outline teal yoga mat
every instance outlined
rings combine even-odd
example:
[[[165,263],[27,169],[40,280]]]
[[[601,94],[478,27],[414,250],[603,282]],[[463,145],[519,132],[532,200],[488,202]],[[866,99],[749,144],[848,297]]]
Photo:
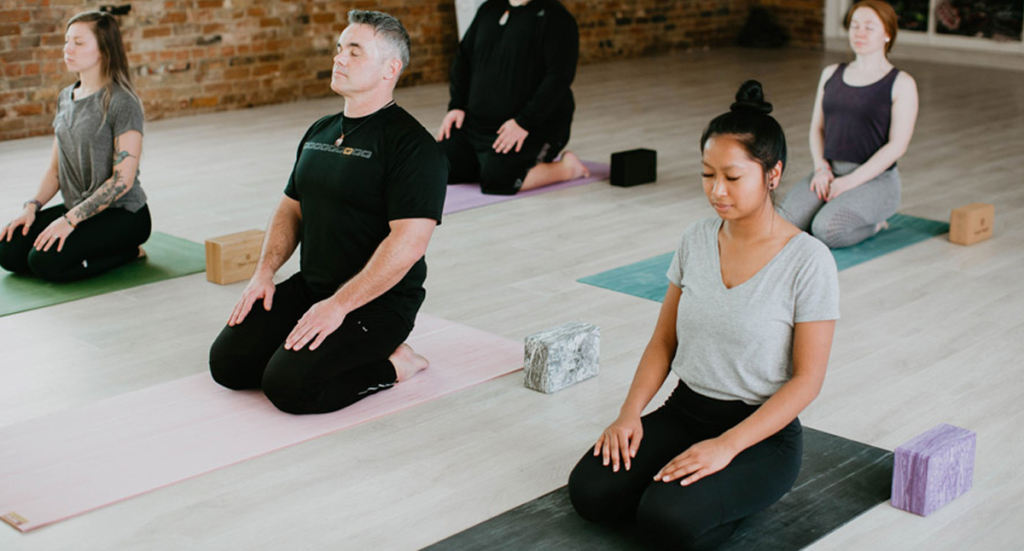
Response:
[[[890,228],[855,246],[832,250],[839,270],[845,269],[936,236],[948,233],[950,224],[901,214],[896,214],[888,220]],[[579,282],[655,301],[662,301],[669,285],[665,275],[674,253],[668,253],[580,279]]]
[[[147,254],[146,259],[130,263],[90,279],[66,283],[53,283],[34,278],[2,272],[0,276],[0,316],[3,316],[98,295],[204,271],[205,267],[205,249],[203,245],[155,231],[143,246]]]

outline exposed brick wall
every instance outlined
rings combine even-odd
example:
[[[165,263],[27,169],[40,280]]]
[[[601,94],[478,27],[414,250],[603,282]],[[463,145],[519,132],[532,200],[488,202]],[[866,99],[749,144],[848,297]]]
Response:
[[[732,43],[747,14],[750,0],[607,0],[598,2],[585,0],[563,0],[563,4],[576,16],[580,30],[582,63],[651,55],[677,49],[701,48]]]
[[[802,48],[822,48],[824,44],[824,0],[754,0],[751,4],[763,6],[773,13],[778,19],[780,24],[789,31],[791,46]]]
[[[133,0],[129,15],[119,16],[133,74],[149,120],[167,117],[268,104],[329,95],[330,68],[335,40],[345,26],[347,9],[378,9],[397,15],[409,29],[412,41],[411,64],[399,84],[405,86],[446,80],[457,41],[454,0],[392,0],[339,2],[335,0]],[[823,0],[562,0],[577,17],[581,29],[581,63],[649,55],[668,51],[731,44],[753,3],[768,6],[791,31],[796,46],[821,47]],[[0,140],[49,133],[59,90],[75,81],[62,62],[64,23],[74,14],[108,5],[128,4],[128,0],[0,0]]]

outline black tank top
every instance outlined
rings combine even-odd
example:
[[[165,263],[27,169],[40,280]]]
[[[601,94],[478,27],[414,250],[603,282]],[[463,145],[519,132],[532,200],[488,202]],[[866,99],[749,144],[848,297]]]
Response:
[[[843,80],[846,63],[840,65],[825,85],[822,104],[824,116],[824,155],[826,159],[859,163],[863,163],[888,142],[892,104],[892,88],[899,71],[895,67],[880,80],[867,86],[857,87],[847,85]]]

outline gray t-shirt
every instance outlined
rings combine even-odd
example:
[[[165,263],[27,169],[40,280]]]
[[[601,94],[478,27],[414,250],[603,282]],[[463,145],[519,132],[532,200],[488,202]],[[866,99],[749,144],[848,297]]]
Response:
[[[682,290],[676,321],[678,346],[672,365],[673,370],[693,391],[718,400],[739,400],[752,405],[762,404],[792,377],[792,342],[795,323],[839,319],[839,288],[836,264],[829,248],[805,232],[796,235],[758,272],[747,281],[730,289],[725,288],[721,274],[718,235],[723,220],[716,217],[703,220],[691,226],[685,231],[667,274],[670,281]]]
[[[78,205],[111,177],[113,172],[114,138],[130,130],[143,131],[143,115],[142,108],[134,97],[116,84],[112,84],[111,98],[105,120],[103,112],[103,90],[74,101],[72,93],[78,82],[62,90],[58,98],[58,108],[53,124],[58,144],[58,181],[65,206],[70,209]],[[141,186],[137,170],[132,188],[111,205],[135,212],[146,204],[146,195]]]

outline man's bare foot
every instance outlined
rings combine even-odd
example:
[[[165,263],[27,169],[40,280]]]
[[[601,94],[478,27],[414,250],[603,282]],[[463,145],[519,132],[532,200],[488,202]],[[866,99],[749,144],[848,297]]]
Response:
[[[429,368],[429,361],[424,356],[417,354],[408,344],[402,343],[389,358],[395,368],[397,377],[397,382],[403,382],[411,378],[421,371]]]
[[[889,229],[889,225],[887,221],[883,221],[879,223],[876,226],[875,232],[876,234],[883,230]]]
[[[566,167],[571,169],[570,177],[566,180],[572,180],[590,176],[590,172],[584,164],[579,159],[575,154],[570,151],[565,151],[562,155],[560,163],[563,163]]]
[[[139,248],[138,246],[138,254],[137,259],[142,259],[146,258],[147,254],[144,249],[140,246]]]

